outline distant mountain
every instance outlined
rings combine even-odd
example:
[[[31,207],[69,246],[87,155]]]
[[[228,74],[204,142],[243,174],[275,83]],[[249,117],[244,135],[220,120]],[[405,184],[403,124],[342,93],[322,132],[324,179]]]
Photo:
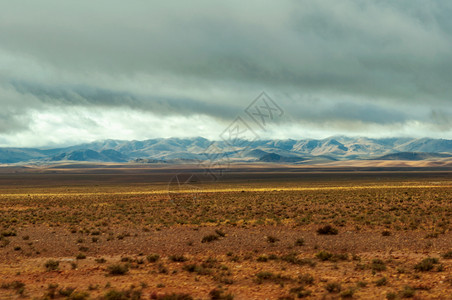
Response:
[[[258,159],[258,161],[263,162],[298,162],[304,160],[303,158],[293,157],[287,157],[279,155],[275,153],[269,153],[265,155]]]
[[[126,156],[119,152],[111,149],[103,150],[99,152],[89,149],[84,150],[77,150],[66,153],[66,152],[57,155],[50,158],[49,161],[78,161],[99,162],[126,162],[129,160]]]
[[[416,152],[399,152],[401,153],[396,153],[384,155],[374,159],[379,160],[424,160],[431,159],[448,158],[452,158],[452,154],[438,153]]]
[[[319,163],[340,160],[367,160],[371,159],[390,160],[419,160],[448,159],[452,153],[452,140],[423,138],[419,139],[411,138],[393,138],[375,139],[363,137],[356,138],[340,136],[336,136],[324,139],[280,140],[259,140],[250,142],[243,140],[239,140],[231,146],[227,141],[211,141],[201,137],[189,138],[162,138],[139,141],[110,140],[98,141],[61,148],[48,149],[26,148],[0,148],[0,163],[7,164],[40,163],[44,164],[64,161],[152,163],[191,163],[208,160],[214,161],[226,159],[237,162]]]

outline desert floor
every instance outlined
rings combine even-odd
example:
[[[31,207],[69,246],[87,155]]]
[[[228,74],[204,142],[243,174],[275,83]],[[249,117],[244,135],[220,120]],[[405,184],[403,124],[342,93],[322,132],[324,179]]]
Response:
[[[216,180],[209,180],[195,169],[174,170],[145,168],[66,168],[3,168],[0,173],[0,299],[34,298],[39,299],[67,298],[72,299],[213,299],[339,299],[344,298],[367,299],[452,299],[452,172],[428,170],[301,170],[280,167],[269,170],[243,167],[229,172]]]

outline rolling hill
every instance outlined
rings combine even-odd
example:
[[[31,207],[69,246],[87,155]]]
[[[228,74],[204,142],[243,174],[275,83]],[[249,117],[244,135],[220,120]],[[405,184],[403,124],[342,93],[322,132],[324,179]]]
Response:
[[[107,140],[76,145],[64,148],[45,149],[31,148],[0,148],[0,164],[51,163],[66,161],[107,162],[162,163],[210,161],[254,162],[279,163],[288,163],[327,162],[355,160],[447,160],[452,158],[452,140],[423,138],[419,139],[411,138],[397,138],[375,139],[362,137],[356,138],[337,136],[324,139],[284,140],[265,140],[249,141],[239,140],[232,144],[227,141],[211,141],[201,137],[185,138],[152,139],[141,141]]]

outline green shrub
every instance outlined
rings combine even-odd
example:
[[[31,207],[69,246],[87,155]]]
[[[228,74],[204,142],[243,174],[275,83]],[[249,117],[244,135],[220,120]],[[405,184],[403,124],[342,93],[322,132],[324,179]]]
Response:
[[[58,269],[59,267],[59,261],[52,260],[48,260],[45,264],[46,265],[44,265],[47,271],[53,271]]]
[[[110,275],[123,275],[127,273],[129,269],[130,268],[126,265],[120,264],[116,264],[108,266],[107,270]]]
[[[426,258],[414,266],[414,270],[424,272],[432,270],[434,267],[434,265],[439,263],[439,260],[436,258]]]

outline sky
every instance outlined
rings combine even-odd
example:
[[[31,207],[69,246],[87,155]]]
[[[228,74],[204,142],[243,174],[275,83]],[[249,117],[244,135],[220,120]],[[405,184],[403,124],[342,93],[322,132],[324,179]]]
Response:
[[[53,147],[106,139],[141,140],[160,137],[189,137],[202,136],[216,141],[239,118],[260,138],[284,139],[321,138],[336,135],[378,137],[410,136],[452,139],[452,1],[396,0],[363,1],[357,0],[237,1],[120,1],[112,0],[80,1],[40,0],[0,1],[0,147]],[[271,99],[266,102],[280,109],[262,127],[246,111],[259,104],[261,92]]]

